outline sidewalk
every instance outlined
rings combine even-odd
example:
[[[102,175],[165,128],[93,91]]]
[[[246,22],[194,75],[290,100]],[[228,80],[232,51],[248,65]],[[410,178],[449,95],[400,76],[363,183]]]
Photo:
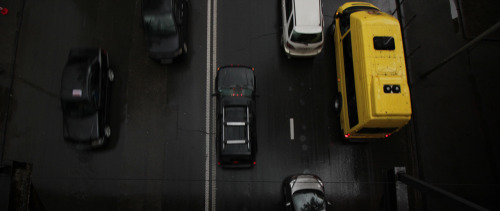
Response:
[[[3,159],[3,152],[6,126],[8,119],[11,88],[15,65],[15,56],[17,49],[17,44],[18,34],[22,21],[22,13],[25,1],[21,0],[22,1],[2,1],[1,6],[8,9],[8,14],[4,15],[0,15],[0,68],[0,164]]]
[[[470,30],[464,32],[464,23],[470,23],[472,18],[482,26],[488,21],[478,20],[476,16],[458,15],[463,24],[458,24],[452,19],[449,1],[429,1],[424,4],[420,1],[405,0],[403,4],[403,21],[406,43],[407,63],[412,97],[413,113],[413,122],[415,126],[416,141],[420,175],[414,175],[421,179],[489,209],[499,209],[497,198],[500,194],[500,143],[495,133],[500,127],[499,118],[500,90],[497,85],[500,80],[500,72],[498,71],[500,42],[490,39],[480,41],[478,45],[456,57],[425,78],[419,79],[422,74],[434,68],[437,64],[470,41],[465,35],[470,35]],[[451,203],[428,196],[424,205],[430,210],[456,209],[456,203]],[[458,9],[463,11],[478,10],[479,7],[489,8],[488,0],[473,3],[474,8],[460,8],[460,0]],[[498,19],[498,13],[492,13],[488,19]],[[486,29],[492,26],[482,27]]]

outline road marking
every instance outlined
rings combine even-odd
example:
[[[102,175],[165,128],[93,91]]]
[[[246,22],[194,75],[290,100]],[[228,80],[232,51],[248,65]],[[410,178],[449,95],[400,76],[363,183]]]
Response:
[[[210,193],[209,195],[210,177],[210,119],[210,113],[211,115],[210,108],[211,96],[210,92],[211,82],[211,68],[210,64],[211,40],[211,0],[207,0],[207,48],[206,63],[207,61],[206,72],[206,112],[205,133],[206,131],[205,138],[206,136],[205,145],[206,143],[205,152],[205,206],[205,211],[209,211]]]
[[[292,118],[290,118],[290,136],[291,140],[294,140],[294,119]]]
[[[217,0],[213,0],[213,10],[212,33],[212,72],[212,81],[214,81],[216,75],[216,71],[217,47]],[[212,161],[211,166],[213,167],[212,169],[212,173],[211,177],[212,185],[211,197],[212,203],[211,210],[214,211],[216,210],[216,166],[217,168],[216,161],[216,151],[215,144],[212,144]],[[215,102],[212,102],[212,113],[214,117],[215,115]],[[215,137],[215,131],[216,130],[212,129],[212,140],[216,140]],[[215,118],[212,118],[212,125],[216,125]]]

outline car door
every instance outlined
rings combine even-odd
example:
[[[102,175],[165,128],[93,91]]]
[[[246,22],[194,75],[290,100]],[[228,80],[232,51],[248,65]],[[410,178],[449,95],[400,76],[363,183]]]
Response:
[[[91,102],[95,107],[97,110],[97,115],[99,127],[99,131],[98,134],[101,134],[100,126],[103,125],[103,113],[102,104],[103,100],[101,100],[105,97],[105,93],[102,92],[102,76],[99,60],[95,60],[92,64],[91,66],[89,86]]]

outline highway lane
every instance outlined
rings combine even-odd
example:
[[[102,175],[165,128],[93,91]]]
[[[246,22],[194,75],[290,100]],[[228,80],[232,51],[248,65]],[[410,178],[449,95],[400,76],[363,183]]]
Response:
[[[309,59],[287,59],[280,45],[280,33],[279,4],[275,1],[219,1],[217,16],[217,65],[242,64],[254,66],[257,83],[257,129],[258,149],[256,166],[251,169],[240,170],[217,168],[217,210],[278,210],[284,207],[281,190],[281,183],[286,176],[298,173],[315,173],[324,180],[327,197],[333,204],[334,208],[351,210],[370,209],[381,206],[385,185],[388,181],[386,172],[394,166],[411,166],[408,144],[408,131],[404,129],[384,142],[361,144],[346,143],[340,136],[339,120],[333,109],[333,99],[337,91],[333,39],[329,34],[325,32],[326,40],[324,51],[316,57]],[[324,1],[325,28],[331,24],[334,12],[344,1]],[[294,141],[290,136],[290,118],[294,118]]]
[[[333,98],[336,88],[332,38],[327,36],[324,52],[312,59],[287,59],[279,45],[278,3],[274,1],[195,1],[190,1],[189,40],[189,55],[171,65],[160,65],[150,60],[146,54],[140,16],[140,0],[102,1],[27,1],[20,41],[11,118],[8,126],[5,159],[34,163],[33,182],[47,210],[169,210],[200,210],[214,208],[218,210],[278,210],[282,208],[281,183],[287,175],[304,172],[314,173],[324,179],[328,198],[336,208],[351,209],[368,209],[379,206],[383,193],[386,171],[394,165],[410,165],[407,143],[407,129],[394,135],[387,142],[367,144],[350,144],[339,139],[340,133],[338,119],[333,111]],[[112,142],[105,150],[79,151],[62,140],[62,118],[59,100],[60,77],[69,51],[72,46],[99,46],[108,50],[118,78],[113,87]],[[206,158],[206,137],[212,135],[206,129],[206,74],[214,74],[214,67],[234,63],[254,66],[257,79],[257,128],[258,143],[257,164],[254,168],[235,170],[216,167],[213,152],[213,139],[209,139],[210,149]],[[325,25],[330,25],[333,12],[342,2],[324,2]],[[294,119],[294,140],[290,138],[290,118]],[[207,11],[215,21],[209,21]],[[215,30],[211,34],[207,28]]]
[[[203,209],[205,184],[204,177],[205,159],[204,126],[204,105],[205,77],[203,73],[206,47],[205,36],[206,5],[202,2],[191,3],[189,55],[172,65],[159,65],[148,58],[145,50],[140,13],[140,0],[92,2],[84,1],[27,1],[21,35],[14,91],[13,109],[8,127],[5,159],[34,163],[33,182],[46,210],[135,210],[140,209],[163,210],[172,208],[198,210]],[[89,151],[79,150],[64,142],[62,136],[62,118],[59,100],[60,77],[70,48],[76,46],[102,47],[108,51],[116,76],[112,99],[112,142],[106,149]]]

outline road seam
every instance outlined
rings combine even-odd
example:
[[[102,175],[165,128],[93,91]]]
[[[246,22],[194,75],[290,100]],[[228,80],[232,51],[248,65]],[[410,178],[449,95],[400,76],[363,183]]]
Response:
[[[210,92],[211,80],[210,82],[211,76],[210,72],[211,65],[210,67],[211,39],[211,0],[207,0],[207,40],[206,71],[206,108],[205,135],[205,201],[204,208],[205,206],[205,211],[209,211],[210,195],[209,191],[210,181],[210,108],[211,96]]]

